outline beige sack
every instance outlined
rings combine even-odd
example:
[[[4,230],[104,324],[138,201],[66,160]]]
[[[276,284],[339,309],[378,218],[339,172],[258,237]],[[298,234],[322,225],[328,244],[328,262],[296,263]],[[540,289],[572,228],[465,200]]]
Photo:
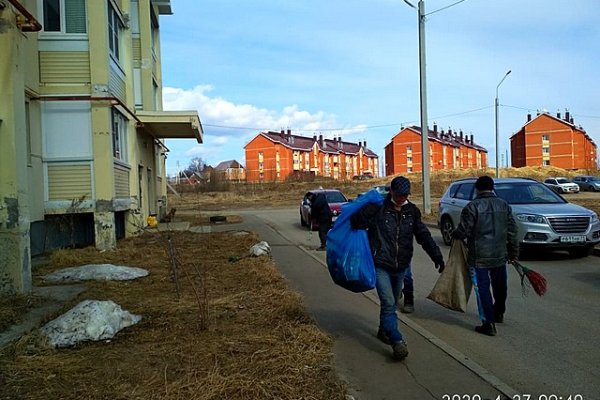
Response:
[[[454,239],[451,246],[449,257],[446,267],[438,279],[433,289],[427,298],[443,306],[456,311],[466,312],[467,304],[472,288],[472,283],[467,264],[467,255],[468,251],[463,241]]]

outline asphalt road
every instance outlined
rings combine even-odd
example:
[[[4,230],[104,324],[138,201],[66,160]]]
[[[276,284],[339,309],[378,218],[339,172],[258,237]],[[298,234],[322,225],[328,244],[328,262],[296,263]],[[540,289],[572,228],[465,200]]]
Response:
[[[276,262],[292,286],[303,294],[309,310],[319,325],[335,338],[336,367],[354,389],[354,397],[362,399],[451,399],[453,394],[479,396],[483,399],[510,398],[518,394],[532,394],[532,400],[543,394],[565,400],[571,395],[581,394],[583,399],[600,399],[600,351],[598,347],[600,332],[600,257],[570,259],[566,253],[540,252],[522,260],[524,265],[542,273],[549,281],[548,293],[540,299],[531,290],[524,296],[517,273],[509,266],[509,294],[505,323],[497,325],[497,337],[482,336],[472,331],[478,320],[475,298],[471,298],[466,314],[450,311],[426,299],[439,274],[427,256],[417,244],[413,263],[416,291],[416,312],[410,316],[402,315],[401,329],[408,339],[410,355],[406,361],[396,364],[389,356],[390,350],[375,339],[378,317],[376,293],[354,294],[333,285],[324,264],[325,254],[311,250],[319,246],[318,235],[300,227],[297,209],[268,209],[237,212],[246,221],[240,225],[223,225],[212,229],[246,229],[255,231],[271,244]],[[449,248],[443,245],[439,231],[432,229],[432,233],[446,256]]]

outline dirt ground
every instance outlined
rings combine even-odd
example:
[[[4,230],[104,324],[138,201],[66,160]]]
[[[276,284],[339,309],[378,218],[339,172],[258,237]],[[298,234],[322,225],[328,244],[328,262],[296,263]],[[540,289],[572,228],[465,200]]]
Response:
[[[301,200],[306,192],[319,187],[340,189],[348,198],[356,198],[358,194],[366,191],[376,185],[389,185],[391,177],[386,177],[360,181],[336,181],[324,178],[309,182],[292,182],[276,183],[272,182],[256,183],[228,183],[221,188],[225,191],[204,192],[201,186],[191,187],[187,185],[182,185],[177,188],[181,192],[181,197],[173,195],[169,198],[170,205],[180,210],[205,211],[212,215],[234,208],[281,207],[299,207]],[[484,174],[495,176],[495,169],[491,168],[485,170],[468,169],[464,170],[449,170],[432,173],[430,177],[430,186],[432,214],[423,214],[424,219],[429,222],[435,222],[437,215],[437,203],[451,182],[460,178],[480,176]],[[500,173],[501,177],[526,177],[535,179],[540,181],[549,176],[562,176],[570,178],[577,175],[598,175],[598,171],[569,171],[562,169],[550,167],[538,168],[509,168],[501,169]],[[569,201],[593,210],[600,215],[600,193],[581,192],[577,194],[568,194],[564,197]],[[411,180],[412,186],[411,200],[422,209],[422,173],[412,173],[405,175]]]
[[[116,251],[100,252],[91,248],[55,251],[47,265],[35,271],[35,285],[41,285],[40,276],[60,268],[91,263],[112,263],[149,269],[151,275],[134,281],[118,282],[88,282],[86,291],[70,304],[65,305],[62,313],[84,299],[112,300],[130,312],[144,316],[139,324],[125,329],[108,341],[81,344],[69,349],[49,349],[36,331],[0,350],[0,399],[344,399],[344,386],[335,373],[332,364],[331,339],[318,329],[306,312],[299,295],[289,289],[269,257],[243,257],[258,239],[254,234],[239,236],[228,233],[163,232],[151,233],[121,241]],[[177,275],[181,294],[178,298],[168,250],[171,241],[180,265]]]
[[[45,285],[40,276],[64,267],[95,263],[112,263],[148,269],[150,276],[127,282],[86,282],[87,290],[62,308],[62,313],[84,299],[113,300],[126,310],[144,316],[140,324],[122,330],[113,340],[79,345],[73,348],[57,350],[46,348],[43,339],[34,331],[0,350],[0,399],[255,399],[344,399],[345,388],[333,369],[331,339],[317,328],[306,312],[299,295],[288,288],[271,259],[243,257],[259,239],[254,233],[238,237],[230,233],[199,233],[162,231],[120,241],[115,251],[100,252],[92,248],[55,251],[47,263],[33,271],[35,286]],[[375,185],[389,184],[390,177],[356,182],[339,182],[325,179],[312,182],[227,184],[226,191],[204,192],[201,187],[178,186],[181,196],[170,195],[169,206],[177,209],[174,221],[188,221],[192,225],[208,224],[210,216],[225,215],[233,230],[241,219],[232,209],[265,207],[298,207],[306,191],[322,186],[338,188],[351,199]],[[27,295],[0,299],[0,331],[20,320],[30,308],[45,300]],[[433,214],[423,216],[426,221],[435,222],[437,202],[451,181],[466,176],[493,175],[495,170],[446,171],[431,175],[431,202]],[[544,169],[502,170],[502,176],[518,176],[542,179],[546,176],[573,176],[578,172]],[[564,196],[570,201],[600,213],[600,193],[581,193]],[[409,174],[412,184],[412,201],[421,207],[422,191],[420,174]],[[171,263],[175,261],[178,266],[175,274]]]

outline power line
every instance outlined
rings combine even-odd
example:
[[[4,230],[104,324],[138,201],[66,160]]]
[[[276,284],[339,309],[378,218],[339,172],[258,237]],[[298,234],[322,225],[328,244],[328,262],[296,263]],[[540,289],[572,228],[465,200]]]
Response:
[[[430,12],[424,15],[427,16],[436,13],[443,10],[447,9],[465,1],[466,0],[460,0],[456,2],[447,6],[441,8],[437,10]]]
[[[397,126],[404,126],[419,122],[416,120],[403,121],[404,122],[375,125],[356,126],[352,127],[338,128],[303,129],[293,129],[297,132],[313,132],[317,131],[334,132],[356,130],[365,130],[374,129]],[[212,124],[203,124],[204,127],[212,127],[226,129],[248,130],[261,131],[268,131],[272,129],[268,128],[250,127]],[[478,108],[455,113],[437,116],[430,119],[442,119],[472,113],[491,108],[494,106],[492,105],[482,107]]]
[[[530,111],[533,109],[538,109],[540,108],[530,107],[529,108],[523,107],[510,105],[502,104],[500,105],[503,107],[518,109]],[[575,114],[571,113],[571,115],[575,117],[586,118],[600,119],[600,116],[587,115],[579,114]]]

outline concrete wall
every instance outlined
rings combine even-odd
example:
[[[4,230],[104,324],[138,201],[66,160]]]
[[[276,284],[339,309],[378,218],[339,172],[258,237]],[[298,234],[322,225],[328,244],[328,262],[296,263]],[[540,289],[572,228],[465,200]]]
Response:
[[[35,33],[22,34],[16,23],[16,15],[11,6],[7,5],[0,13],[0,86],[0,148],[2,152],[0,159],[0,294],[9,294],[29,291],[31,287],[31,270],[29,232],[30,216],[28,172],[28,156],[29,148],[27,136],[28,127],[26,110],[25,77],[27,70],[27,47],[35,44]]]

